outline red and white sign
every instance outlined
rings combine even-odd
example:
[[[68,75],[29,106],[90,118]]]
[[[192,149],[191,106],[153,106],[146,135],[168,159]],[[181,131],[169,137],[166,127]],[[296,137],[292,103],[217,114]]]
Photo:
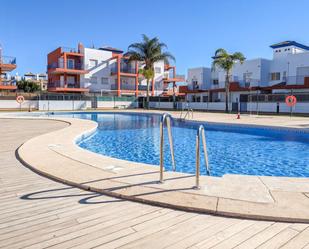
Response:
[[[25,100],[23,96],[20,95],[16,97],[16,101],[20,104],[24,102],[24,100]]]
[[[291,107],[295,105],[296,105],[297,101],[297,99],[294,95],[290,95],[286,97],[285,101],[287,106]]]

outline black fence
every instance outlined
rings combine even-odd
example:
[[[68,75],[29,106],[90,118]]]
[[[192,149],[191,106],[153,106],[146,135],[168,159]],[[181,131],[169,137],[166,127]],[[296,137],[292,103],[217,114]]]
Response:
[[[309,93],[279,93],[277,94],[241,94],[240,97],[240,102],[285,102],[286,97],[290,95],[294,95],[296,98],[298,103],[299,102],[309,102]]]

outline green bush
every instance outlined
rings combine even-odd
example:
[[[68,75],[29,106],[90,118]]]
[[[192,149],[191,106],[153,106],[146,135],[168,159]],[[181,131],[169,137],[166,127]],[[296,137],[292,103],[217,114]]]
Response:
[[[19,90],[21,90],[25,92],[35,92],[40,90],[40,86],[35,82],[29,81],[27,81],[23,79],[23,80],[17,82],[17,86]]]

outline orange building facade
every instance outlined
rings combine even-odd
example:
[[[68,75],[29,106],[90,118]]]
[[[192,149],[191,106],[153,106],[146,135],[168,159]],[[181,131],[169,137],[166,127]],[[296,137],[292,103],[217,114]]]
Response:
[[[48,54],[48,91],[53,92],[77,92],[81,93],[90,92],[119,96],[145,96],[147,88],[145,79],[139,73],[139,69],[143,67],[138,61],[129,61],[125,53],[121,50],[109,47],[95,48],[87,48],[80,44],[77,49],[69,49],[60,47]],[[164,64],[164,62],[155,63],[155,76],[150,85],[150,94],[153,96],[159,95],[170,83],[174,83],[185,80],[181,78],[177,78],[176,73],[176,67]]]
[[[3,76],[7,73],[12,71],[16,69],[16,58],[14,57],[6,56],[2,56],[1,49],[0,51],[0,90],[2,90],[13,91],[17,89],[17,87],[12,81],[7,79],[4,77]]]
[[[78,49],[62,47],[60,47],[48,54],[47,59],[48,84],[47,88],[49,92],[64,92],[79,93],[88,92],[89,90],[81,86],[80,77],[87,72],[84,67],[83,59],[84,55],[81,50],[83,45],[79,44]]]

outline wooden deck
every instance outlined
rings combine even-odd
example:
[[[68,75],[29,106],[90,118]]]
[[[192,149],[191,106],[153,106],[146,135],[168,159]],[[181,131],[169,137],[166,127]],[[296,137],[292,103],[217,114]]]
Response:
[[[190,213],[125,201],[81,190],[61,184],[40,176],[23,166],[15,157],[15,149],[27,139],[46,132],[64,127],[64,123],[52,121],[18,120],[10,120],[0,119],[0,128],[2,132],[0,142],[0,238],[0,248],[142,248],[274,248],[309,248],[309,224],[301,224],[281,223],[235,219]]]

